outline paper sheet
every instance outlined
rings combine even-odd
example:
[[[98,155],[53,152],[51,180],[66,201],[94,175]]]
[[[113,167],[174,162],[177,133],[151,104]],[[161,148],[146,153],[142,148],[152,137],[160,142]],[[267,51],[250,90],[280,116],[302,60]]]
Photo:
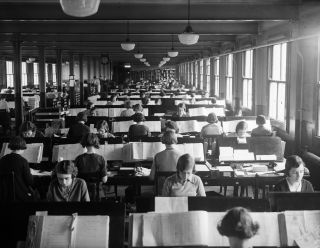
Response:
[[[164,213],[183,212],[188,212],[188,197],[155,197],[155,212],[158,213]]]
[[[143,215],[142,246],[197,246],[206,245],[208,241],[208,229],[205,223],[207,223],[207,212],[203,211],[190,211],[192,212],[174,213],[151,213]]]
[[[30,163],[39,163],[42,161],[43,151],[43,143],[29,143],[31,144],[26,144],[26,148],[28,148],[20,155],[23,157]],[[9,143],[3,143],[3,145],[1,151],[1,157],[8,154],[12,152],[8,147]]]
[[[54,162],[64,160],[75,160],[76,157],[82,154],[86,151],[79,143],[75,144],[70,144],[56,145],[53,147],[53,151],[52,160]]]

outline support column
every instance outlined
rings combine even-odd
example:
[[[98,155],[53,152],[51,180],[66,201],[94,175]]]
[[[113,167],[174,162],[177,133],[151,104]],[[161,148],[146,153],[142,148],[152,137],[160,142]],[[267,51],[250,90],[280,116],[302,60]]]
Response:
[[[58,92],[62,92],[62,53],[61,49],[57,49],[56,52],[56,74],[57,84]]]
[[[45,108],[46,106],[46,91],[45,72],[45,48],[44,46],[40,46],[38,47],[39,53],[39,73],[38,71],[39,79],[40,99],[40,106],[41,108]]]
[[[70,104],[72,107],[75,106],[75,96],[74,85],[75,81],[74,76],[74,60],[73,53],[71,52],[69,52],[69,90],[70,100]],[[70,80],[73,80],[73,84],[70,84]]]
[[[83,56],[81,53],[79,56],[79,68],[80,76],[79,74],[80,78],[80,105],[83,106],[84,102],[84,80],[83,82],[84,78],[83,73],[84,73],[83,62]]]
[[[22,85],[21,76],[21,43],[19,34],[13,42],[14,52],[14,75],[15,95],[15,125],[16,133],[18,136],[19,132],[19,129],[21,125],[24,120],[23,115]]]

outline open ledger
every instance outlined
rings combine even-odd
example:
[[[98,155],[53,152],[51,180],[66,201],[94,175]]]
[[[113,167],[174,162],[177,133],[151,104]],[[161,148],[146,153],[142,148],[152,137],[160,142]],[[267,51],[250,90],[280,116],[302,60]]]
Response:
[[[220,235],[217,229],[217,225],[226,213],[223,212],[190,211],[188,212],[132,214],[129,218],[130,225],[129,238],[130,247],[145,247],[168,246],[202,246],[219,247],[224,246],[229,247],[229,245],[227,237]],[[258,213],[254,211],[251,215],[254,221],[258,222],[260,226],[259,233],[252,238],[252,246],[267,246],[280,247],[280,241],[278,221],[278,213],[266,212]]]
[[[29,217],[28,231],[26,243],[26,248],[63,248],[67,247],[72,248],[107,248],[109,240],[109,216],[79,216],[75,215],[71,216],[35,216],[37,215]]]
[[[27,147],[21,155],[23,157],[30,163],[39,163],[42,161],[43,151],[43,143],[30,143],[32,144],[27,144],[26,147]],[[11,153],[11,151],[8,147],[9,143],[3,143],[0,156],[2,156],[1,157],[10,153]]]

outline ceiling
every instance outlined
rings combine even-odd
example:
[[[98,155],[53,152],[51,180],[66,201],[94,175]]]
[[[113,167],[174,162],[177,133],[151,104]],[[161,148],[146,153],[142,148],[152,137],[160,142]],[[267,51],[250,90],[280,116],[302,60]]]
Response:
[[[280,23],[298,19],[300,5],[307,1],[297,0],[191,0],[190,19],[193,30],[200,35],[199,43],[191,46],[182,45],[179,41],[177,35],[183,32],[187,22],[187,0],[101,0],[97,14],[84,18],[75,18],[64,14],[58,0],[0,0],[0,56],[12,56],[13,52],[12,41],[17,33],[23,42],[22,52],[23,58],[38,56],[38,45],[44,45],[46,50],[46,59],[54,62],[57,48],[62,49],[65,59],[70,52],[76,55],[81,54],[88,56],[99,56],[107,53],[113,62],[129,62],[136,67],[143,64],[133,57],[134,52],[126,52],[121,49],[120,43],[126,39],[126,25],[129,20],[130,38],[149,61],[151,65],[157,65],[171,48],[172,42],[175,49],[179,51],[179,56],[170,60],[169,64],[174,64],[202,56],[210,56],[218,53],[225,44],[234,43],[237,37],[256,36],[261,32],[261,27],[271,23]]]

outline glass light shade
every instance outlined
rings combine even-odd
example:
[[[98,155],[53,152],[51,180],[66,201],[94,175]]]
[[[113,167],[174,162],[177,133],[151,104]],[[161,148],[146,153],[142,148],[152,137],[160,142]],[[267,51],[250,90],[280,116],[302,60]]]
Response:
[[[65,14],[76,17],[84,17],[94,15],[98,10],[100,2],[100,0],[60,0],[61,7]]]
[[[140,60],[141,62],[145,62],[146,60],[146,58],[141,58]]]
[[[138,53],[134,54],[134,57],[138,59],[139,59],[143,58],[143,54],[141,53]]]
[[[163,57],[163,61],[167,62],[170,61],[170,57]]]
[[[170,50],[172,51],[168,51],[168,56],[171,57],[177,57],[178,55],[178,51]]]
[[[184,44],[185,45],[192,45],[197,43],[199,38],[199,35],[193,32],[192,28],[189,24],[184,31],[184,32],[178,35],[178,36],[180,43]]]
[[[135,47],[135,43],[129,41],[131,40],[127,39],[126,40],[126,41],[122,43],[121,44],[121,48],[126,51],[130,51],[134,49]]]

